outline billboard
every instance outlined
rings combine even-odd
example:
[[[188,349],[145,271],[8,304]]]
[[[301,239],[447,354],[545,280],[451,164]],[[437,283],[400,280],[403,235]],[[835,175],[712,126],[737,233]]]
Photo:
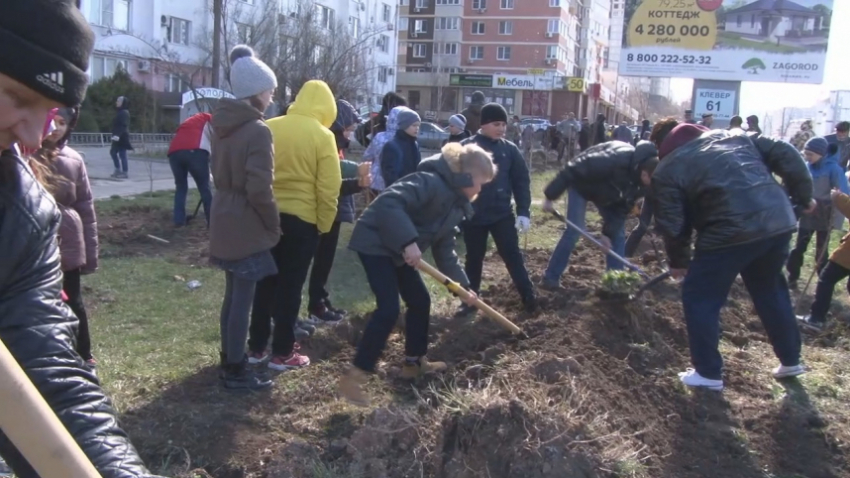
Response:
[[[619,65],[619,74],[626,76],[682,77],[700,79],[802,83],[822,83],[834,0],[625,0],[623,43]]]

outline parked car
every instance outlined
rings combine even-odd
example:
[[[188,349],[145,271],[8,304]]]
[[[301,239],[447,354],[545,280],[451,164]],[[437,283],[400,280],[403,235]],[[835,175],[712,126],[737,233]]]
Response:
[[[450,134],[438,125],[431,122],[423,121],[421,124],[418,139],[417,139],[421,149],[435,150],[439,150],[442,148],[443,142],[449,138]]]
[[[522,118],[519,123],[521,132],[526,126],[531,125],[534,131],[545,130],[552,124],[546,119],[544,118]]]

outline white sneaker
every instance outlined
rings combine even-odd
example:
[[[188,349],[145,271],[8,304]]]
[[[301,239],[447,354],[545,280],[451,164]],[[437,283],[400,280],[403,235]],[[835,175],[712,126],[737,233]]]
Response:
[[[804,374],[808,371],[801,365],[789,366],[780,365],[772,371],[773,377],[779,379],[794,377]]]
[[[722,391],[724,387],[722,380],[716,380],[705,378],[693,369],[688,368],[686,372],[679,373],[678,375],[683,384],[690,387],[701,387],[716,391]]]

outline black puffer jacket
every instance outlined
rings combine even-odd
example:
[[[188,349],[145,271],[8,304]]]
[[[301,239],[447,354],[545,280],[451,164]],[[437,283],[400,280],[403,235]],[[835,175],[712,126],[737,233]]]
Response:
[[[640,165],[647,159],[658,156],[656,146],[647,141],[640,142],[637,147],[618,141],[614,141],[591,147],[567,165],[546,187],[544,193],[548,200],[557,200],[567,189],[574,188],[584,198],[599,207],[612,207],[626,215],[633,207],[637,199],[645,195],[646,191],[640,180]]]
[[[5,151],[0,159],[0,282],[0,337],[38,390],[104,478],[134,478],[150,476],[125,432],[118,425],[115,410],[99,385],[96,377],[84,368],[82,360],[75,351],[74,342],[78,320],[60,298],[62,283],[59,252],[56,236],[61,216],[53,200],[36,182],[29,168],[9,151]],[[38,478],[37,474],[5,435],[0,431],[0,453],[19,478]]]
[[[469,222],[474,225],[492,225],[514,214],[511,202],[512,196],[516,204],[516,216],[530,217],[531,194],[530,189],[530,174],[526,163],[516,145],[504,139],[495,140],[479,134],[460,142],[464,145],[474,143],[491,153],[498,169],[496,177],[489,183],[483,185],[478,197],[472,204],[476,214]]]
[[[671,268],[686,268],[689,263],[692,230],[697,230],[696,248],[700,250],[718,249],[765,239],[795,230],[797,221],[792,205],[804,207],[812,200],[812,178],[800,153],[788,143],[757,136],[736,135],[722,130],[715,130],[674,150],[659,165],[651,179],[657,228],[663,233]],[[774,179],[773,174],[780,175],[788,192]]]

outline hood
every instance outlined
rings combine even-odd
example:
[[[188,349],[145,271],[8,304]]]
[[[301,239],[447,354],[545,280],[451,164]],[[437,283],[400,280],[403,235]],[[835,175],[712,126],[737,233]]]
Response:
[[[632,159],[631,168],[633,174],[639,175],[640,166],[648,159],[659,156],[658,150],[655,144],[649,141],[641,140],[636,144]]]
[[[483,92],[479,91],[474,91],[471,97],[471,104],[474,105],[483,105],[485,102],[486,98]]]
[[[463,146],[458,143],[450,143],[443,147],[442,152],[425,159],[419,165],[417,170],[421,172],[427,172],[437,174],[448,184],[454,189],[457,196],[464,200],[464,211],[467,218],[471,218],[473,211],[471,203],[462,190],[462,188],[473,186],[472,177],[467,173],[455,173],[449,164],[457,164],[460,160],[460,154],[463,150]]]
[[[337,108],[333,94],[328,86],[325,82],[318,80],[312,80],[305,83],[297,95],[294,102],[287,112],[287,116],[296,115],[311,117],[315,119],[326,128],[330,128],[337,116]]]
[[[125,96],[120,96],[122,97],[118,97],[122,100],[121,106],[118,107],[119,110],[124,110],[129,108],[129,100],[130,99]]]
[[[810,170],[822,170],[834,165],[840,168],[840,166],[838,154],[829,154],[831,155],[824,156],[821,160],[814,164],[808,164]]]
[[[386,132],[394,135],[398,130],[398,118],[399,114],[402,110],[398,107],[394,107],[390,112],[387,118]]]
[[[223,98],[218,101],[216,108],[213,113],[211,121],[212,128],[216,135],[222,138],[228,137],[246,123],[262,119],[263,113],[247,103],[237,100],[227,98]]]

